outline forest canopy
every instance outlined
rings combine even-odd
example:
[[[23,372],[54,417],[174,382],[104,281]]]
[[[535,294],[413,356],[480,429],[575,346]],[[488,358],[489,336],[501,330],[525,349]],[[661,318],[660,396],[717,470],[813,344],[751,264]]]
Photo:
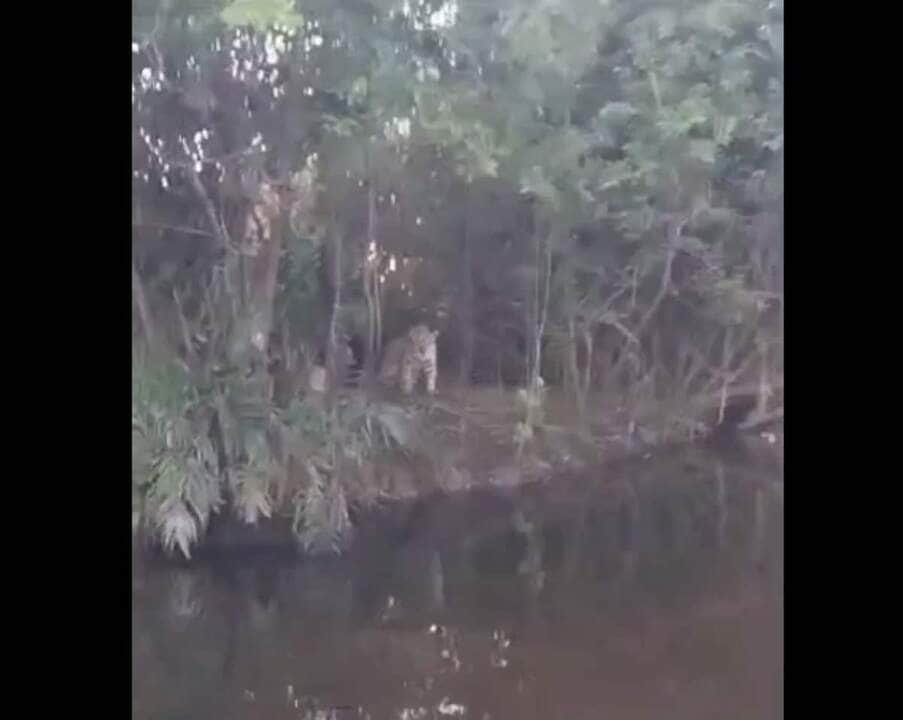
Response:
[[[783,413],[783,1],[742,0],[134,0],[132,45],[133,473],[135,516],[151,537],[186,555],[224,506],[248,523],[282,513],[308,550],[341,548],[368,467],[389,451],[432,457],[436,474],[447,474],[456,461],[442,459],[422,405],[369,393],[384,345],[419,322],[439,331],[439,388],[507,386],[523,411],[509,424],[508,438],[519,459],[540,447],[545,393],[554,388],[574,402],[574,433],[598,440],[600,417],[623,411],[631,433],[638,424],[662,439],[689,439],[724,421],[735,398],[750,397],[748,425]],[[325,393],[310,392],[311,369],[327,370]]]

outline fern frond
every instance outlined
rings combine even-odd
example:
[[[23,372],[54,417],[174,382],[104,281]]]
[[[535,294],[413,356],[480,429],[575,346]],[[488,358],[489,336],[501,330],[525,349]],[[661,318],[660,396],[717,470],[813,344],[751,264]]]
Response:
[[[318,469],[312,461],[307,461],[305,465],[308,476],[308,486],[296,501],[293,529],[305,551],[311,554],[338,554],[345,546],[350,536],[351,526],[345,493],[340,484],[333,479],[327,479]]]
[[[192,515],[184,502],[178,501],[165,504],[159,508],[156,526],[165,551],[171,554],[177,546],[186,559],[191,559],[191,547],[198,541],[198,523]]]
[[[237,469],[232,473],[234,483],[233,490],[234,512],[245,524],[254,525],[262,518],[271,518],[273,510],[272,501],[268,491],[268,471],[274,469],[267,466],[262,467],[255,464],[251,464]]]

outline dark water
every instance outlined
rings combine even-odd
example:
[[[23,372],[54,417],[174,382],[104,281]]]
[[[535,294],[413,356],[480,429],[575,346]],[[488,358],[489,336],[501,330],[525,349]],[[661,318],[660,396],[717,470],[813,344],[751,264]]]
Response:
[[[212,554],[191,570],[138,563],[133,578],[133,717],[141,719],[314,718],[480,718],[730,720],[782,718],[783,674],[782,605],[783,485],[777,467],[755,467],[747,460],[691,452],[636,463],[615,471],[589,473],[510,494],[437,499],[370,519],[362,525],[352,552],[341,561],[302,561],[285,554]]]

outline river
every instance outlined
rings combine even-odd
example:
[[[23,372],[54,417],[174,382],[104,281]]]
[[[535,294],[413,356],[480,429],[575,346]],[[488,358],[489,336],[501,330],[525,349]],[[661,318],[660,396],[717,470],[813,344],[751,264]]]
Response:
[[[438,497],[364,517],[350,552],[341,558],[304,559],[284,550],[207,552],[188,568],[142,558],[133,570],[133,717],[137,720],[413,718],[680,720],[771,720],[783,717],[783,476],[779,466],[693,448],[505,492]]]

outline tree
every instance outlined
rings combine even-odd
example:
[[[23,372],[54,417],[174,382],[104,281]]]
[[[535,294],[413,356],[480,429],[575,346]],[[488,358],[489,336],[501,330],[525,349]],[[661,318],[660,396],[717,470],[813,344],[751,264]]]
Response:
[[[339,347],[350,334],[365,336],[366,370],[375,369],[383,339],[423,320],[443,326],[444,356],[455,360],[461,382],[510,374],[523,388],[525,414],[516,432],[521,448],[540,424],[543,387],[563,379],[574,396],[583,434],[592,435],[601,387],[629,410],[631,426],[655,420],[662,435],[692,436],[711,410],[724,422],[734,395],[754,395],[759,419],[780,411],[782,316],[782,3],[723,0],[504,0],[490,8],[476,0],[373,1],[271,0],[141,0],[133,14],[134,297],[140,348],[148,347],[162,368],[174,363],[187,371],[194,399],[151,413],[147,399],[136,400],[137,416],[195,418],[182,429],[191,436],[208,424],[217,459],[209,485],[252,518],[272,511],[271,476],[287,477],[289,460],[273,437],[298,437],[289,413],[303,374],[323,348],[337,388]],[[334,452],[362,426],[337,394],[326,397],[321,468],[307,471],[336,489],[342,473]],[[197,502],[189,510],[199,536],[209,514]],[[286,380],[277,394],[267,367],[278,364]],[[202,453],[186,439],[179,463]],[[156,438],[158,456],[168,447],[163,430]]]

